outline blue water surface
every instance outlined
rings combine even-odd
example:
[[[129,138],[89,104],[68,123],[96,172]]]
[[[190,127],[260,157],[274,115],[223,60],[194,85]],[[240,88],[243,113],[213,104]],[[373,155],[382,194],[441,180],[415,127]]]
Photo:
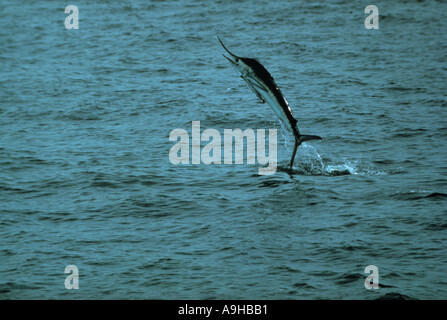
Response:
[[[0,2],[0,299],[367,299],[386,298],[447,299],[447,239],[446,92],[447,68],[446,3],[439,1],[375,1],[379,11],[379,30],[365,29],[364,1],[172,1],[22,1],[8,0]],[[278,171],[273,175],[258,176],[258,164],[228,165],[174,165],[169,161],[170,132],[179,127],[191,132],[191,121],[199,121],[204,129],[278,129]],[[323,141],[312,141],[299,148],[293,171],[287,169],[294,140],[266,103],[262,105],[223,56],[217,36],[237,55],[258,59],[269,70],[291,106],[301,132],[323,136]],[[380,290],[366,290],[364,283],[366,265],[378,266]],[[79,29],[65,29],[65,7],[71,3],[79,7]],[[65,266],[74,264],[79,270],[79,290],[65,289]]]

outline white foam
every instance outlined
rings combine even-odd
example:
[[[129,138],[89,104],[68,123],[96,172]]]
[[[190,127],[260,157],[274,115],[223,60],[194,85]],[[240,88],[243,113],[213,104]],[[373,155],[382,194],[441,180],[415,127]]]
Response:
[[[299,156],[300,161],[297,165],[302,169],[311,174],[316,174],[329,175],[340,174],[363,175],[367,176],[372,175],[385,175],[386,173],[380,171],[371,163],[360,160],[346,160],[342,162],[332,161],[326,164],[323,160],[322,156],[319,154],[316,148],[304,142],[300,147]]]

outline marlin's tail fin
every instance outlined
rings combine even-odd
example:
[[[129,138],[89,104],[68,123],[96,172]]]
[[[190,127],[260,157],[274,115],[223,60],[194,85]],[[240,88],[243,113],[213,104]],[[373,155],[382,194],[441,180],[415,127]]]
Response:
[[[294,159],[298,148],[301,144],[303,142],[313,140],[321,140],[322,138],[318,136],[314,135],[295,135],[296,139],[294,148],[290,164],[290,168],[292,169],[293,167]]]
[[[322,138],[318,136],[314,135],[300,135],[300,142],[304,142],[312,140],[322,140]]]

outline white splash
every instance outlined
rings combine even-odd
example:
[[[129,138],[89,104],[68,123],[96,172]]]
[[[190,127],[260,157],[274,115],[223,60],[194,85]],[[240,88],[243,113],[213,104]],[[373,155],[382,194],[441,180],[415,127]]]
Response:
[[[364,176],[377,175],[385,175],[386,173],[378,170],[372,163],[361,160],[344,160],[343,162],[328,160],[324,161],[322,157],[319,153],[316,148],[306,143],[303,143],[300,148],[299,155],[300,162],[296,165],[304,174],[331,175],[360,175]]]

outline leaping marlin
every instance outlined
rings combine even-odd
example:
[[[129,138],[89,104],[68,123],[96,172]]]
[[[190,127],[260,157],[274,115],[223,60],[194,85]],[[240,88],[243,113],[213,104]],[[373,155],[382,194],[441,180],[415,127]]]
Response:
[[[241,77],[247,82],[249,86],[261,101],[263,103],[267,101],[271,106],[278,117],[294,135],[295,139],[295,144],[290,164],[290,168],[292,169],[296,153],[298,148],[303,142],[313,140],[321,140],[321,137],[313,135],[301,135],[297,126],[297,121],[293,116],[291,109],[271,75],[257,60],[250,58],[239,57],[231,53],[223,44],[219,37],[217,37],[222,46],[230,55],[230,57],[223,55],[241,74]]]

